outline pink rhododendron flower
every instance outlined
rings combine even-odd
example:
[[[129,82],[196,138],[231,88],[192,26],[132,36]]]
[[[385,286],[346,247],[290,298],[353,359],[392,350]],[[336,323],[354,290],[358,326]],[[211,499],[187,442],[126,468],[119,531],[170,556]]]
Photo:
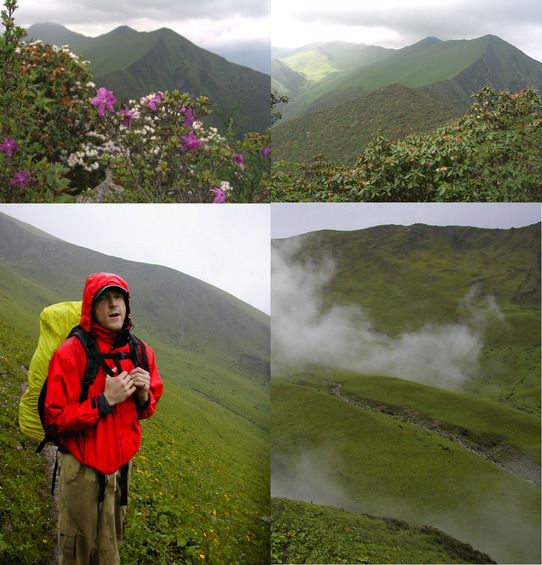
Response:
[[[192,125],[195,119],[195,113],[193,109],[187,108],[182,107],[180,110],[181,113],[184,113],[186,118],[184,123],[183,124],[184,127],[192,127]]]
[[[262,156],[265,158],[271,153],[271,148],[269,147],[263,147],[261,151]]]
[[[242,166],[243,164],[244,156],[241,154],[237,154],[233,159],[233,160],[237,165]]]
[[[225,192],[218,188],[213,188],[209,189],[215,194],[215,199],[214,197],[213,203],[225,203],[226,201],[226,197]]]
[[[19,184],[20,188],[24,188],[25,184],[26,184],[32,180],[29,174],[29,171],[25,171],[24,173],[18,173],[20,172],[15,173],[15,178],[11,180],[12,185],[13,184]]]
[[[181,138],[186,144],[181,148],[183,151],[186,150],[190,152],[194,152],[197,153],[197,148],[203,143],[195,137],[193,131],[190,131],[189,136],[181,136]]]
[[[127,106],[125,103],[125,110],[121,110],[119,113],[124,115],[126,116],[123,122],[122,121],[122,125],[127,126],[130,130],[133,117],[134,119],[134,115],[130,110],[129,111]]]
[[[162,101],[164,97],[163,93],[159,92],[158,94],[153,97],[152,98],[145,107],[146,107],[152,110],[156,110],[156,104],[161,102]]]
[[[98,115],[104,117],[104,112],[106,108],[112,112],[114,112],[113,104],[115,103],[115,98],[112,92],[107,90],[103,87],[97,90],[97,95],[91,102],[92,105],[98,106]]]
[[[10,138],[4,137],[4,141],[0,146],[0,150],[2,150],[6,152],[9,157],[11,157],[14,150],[19,148],[15,143],[15,138]]]

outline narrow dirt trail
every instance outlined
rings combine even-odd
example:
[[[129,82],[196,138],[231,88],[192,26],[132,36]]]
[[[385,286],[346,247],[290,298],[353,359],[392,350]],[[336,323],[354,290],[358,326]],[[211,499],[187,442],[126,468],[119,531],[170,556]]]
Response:
[[[57,565],[58,563],[57,523],[58,513],[58,476],[55,482],[55,488],[52,494],[51,490],[57,450],[55,446],[49,445],[44,448],[42,453],[46,460],[47,484],[42,494],[43,498],[50,506],[53,519],[51,526],[51,532],[50,536],[51,540],[52,548],[50,559],[46,565]]]
[[[49,559],[44,565],[58,565],[58,542],[57,529],[58,507],[58,479],[55,483],[55,488],[53,493],[51,493],[53,473],[55,465],[57,448],[52,445],[46,445],[43,450],[41,456],[45,461],[45,471],[47,479],[46,485],[41,494],[43,500],[51,509],[51,513],[52,519],[50,529],[51,551]],[[28,385],[28,378],[21,385],[21,396],[25,392]],[[26,375],[28,377],[28,368],[22,365],[21,368]]]
[[[498,452],[505,454],[499,461],[494,454],[497,450],[493,446],[491,450],[482,445],[469,442],[451,432],[440,427],[444,422],[432,419],[420,412],[409,407],[393,407],[385,403],[351,396],[342,392],[342,384],[333,386],[332,393],[339,398],[344,401],[366,409],[400,417],[420,427],[456,443],[467,450],[499,467],[499,468],[535,485],[540,487],[540,466],[529,459],[512,446],[503,444],[498,446]]]

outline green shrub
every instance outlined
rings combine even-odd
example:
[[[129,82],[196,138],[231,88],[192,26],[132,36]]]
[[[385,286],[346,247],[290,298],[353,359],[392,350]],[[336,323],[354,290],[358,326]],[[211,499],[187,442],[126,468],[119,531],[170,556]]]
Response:
[[[287,201],[433,201],[437,202],[456,201],[539,201],[542,194],[542,139],[541,100],[534,89],[526,89],[516,93],[505,90],[500,92],[488,87],[472,95],[476,102],[463,117],[425,135],[410,135],[399,141],[390,142],[382,137],[375,138],[353,168],[332,164],[323,154],[315,156],[313,164],[276,163],[271,183],[272,200]]]

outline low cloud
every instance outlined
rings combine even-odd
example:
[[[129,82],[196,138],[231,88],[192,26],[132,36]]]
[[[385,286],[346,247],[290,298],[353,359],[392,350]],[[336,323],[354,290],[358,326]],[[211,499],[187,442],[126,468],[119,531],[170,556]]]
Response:
[[[330,258],[325,258],[317,264],[304,264],[294,260],[299,240],[286,240],[274,247],[272,254],[272,357],[274,366],[281,363],[298,367],[314,364],[333,366],[373,375],[391,376],[444,388],[458,388],[476,372],[478,359],[484,345],[484,333],[491,320],[505,321],[492,297],[481,297],[477,288],[473,287],[458,306],[458,317],[462,322],[443,324],[430,323],[417,331],[408,332],[392,337],[377,331],[363,310],[357,305],[336,305],[327,309],[323,307],[324,286],[331,280],[336,266]]]

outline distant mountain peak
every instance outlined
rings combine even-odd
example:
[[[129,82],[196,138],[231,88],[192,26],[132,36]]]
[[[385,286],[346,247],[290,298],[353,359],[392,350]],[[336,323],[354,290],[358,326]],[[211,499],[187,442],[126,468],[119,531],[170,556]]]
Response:
[[[128,26],[124,25],[125,26],[120,26],[111,31],[110,34],[111,35],[119,36],[124,35],[128,33],[133,33],[137,31],[132,28]]]
[[[27,40],[34,39],[39,39],[46,43],[59,44],[64,44],[75,39],[84,40],[89,39],[88,37],[70,30],[63,25],[55,22],[35,23],[27,29]]]

